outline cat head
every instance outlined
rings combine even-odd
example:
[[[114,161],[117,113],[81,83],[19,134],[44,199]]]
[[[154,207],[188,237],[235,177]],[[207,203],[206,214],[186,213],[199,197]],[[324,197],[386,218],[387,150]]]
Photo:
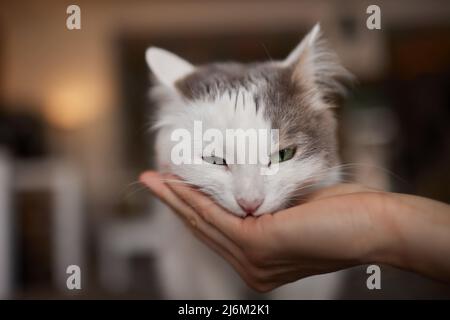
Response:
[[[159,163],[162,168],[183,178],[187,183],[195,186],[215,199],[220,205],[239,216],[258,215],[277,211],[301,200],[304,195],[316,188],[336,182],[339,178],[336,132],[336,123],[332,109],[339,104],[346,92],[346,87],[352,76],[339,63],[334,53],[328,49],[321,36],[320,28],[317,24],[284,60],[249,64],[231,63],[217,63],[195,66],[168,51],[153,47],[146,51],[146,60],[156,79],[157,83],[152,92],[159,105],[155,126],[158,130],[156,145]],[[202,134],[211,129],[227,138],[227,130],[253,130],[277,133],[275,142],[273,134],[268,138],[277,148],[275,152],[259,155],[257,163],[237,163],[240,153],[235,144],[244,144],[250,140],[237,140],[230,146],[230,141],[217,141],[208,136],[195,134],[200,124]],[[275,166],[278,170],[273,174],[262,174],[261,168]],[[192,161],[176,162],[173,156],[181,153]],[[180,152],[181,141],[187,147]]]

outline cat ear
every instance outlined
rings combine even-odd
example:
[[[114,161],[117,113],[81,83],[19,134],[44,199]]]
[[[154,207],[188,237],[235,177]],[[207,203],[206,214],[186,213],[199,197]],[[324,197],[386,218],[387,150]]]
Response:
[[[287,66],[294,65],[299,61],[302,56],[306,54],[308,49],[312,49],[320,36],[321,30],[320,25],[318,22],[312,29],[295,48],[288,56],[284,61],[283,64]]]
[[[191,64],[183,59],[172,53],[166,50],[159,48],[155,47],[151,47],[146,50],[146,61],[149,67],[152,71],[158,80],[163,84],[170,87],[174,87],[175,82],[180,79],[184,77],[193,71],[195,67]]]
[[[330,106],[329,102],[337,102],[346,96],[347,88],[351,83],[354,76],[341,65],[336,55],[327,45],[322,36],[320,25],[316,24],[312,29],[282,63],[283,66],[292,68],[292,81],[293,81],[314,93],[314,96],[320,98],[323,103],[318,106]]]

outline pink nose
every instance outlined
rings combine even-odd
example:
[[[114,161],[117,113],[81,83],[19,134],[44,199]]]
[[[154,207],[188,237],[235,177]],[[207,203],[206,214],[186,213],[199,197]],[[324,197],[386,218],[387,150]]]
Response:
[[[252,214],[260,207],[264,200],[265,199],[260,199],[248,200],[240,198],[238,198],[237,201],[239,205],[244,211],[247,215],[251,215]]]

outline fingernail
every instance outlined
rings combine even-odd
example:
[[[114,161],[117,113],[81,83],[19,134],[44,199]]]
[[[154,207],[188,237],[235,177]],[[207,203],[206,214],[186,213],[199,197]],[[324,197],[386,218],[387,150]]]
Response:
[[[147,186],[147,187],[151,188],[154,183],[153,182],[157,179],[159,179],[158,173],[154,172],[146,172],[142,174],[141,175],[139,178],[140,182]]]

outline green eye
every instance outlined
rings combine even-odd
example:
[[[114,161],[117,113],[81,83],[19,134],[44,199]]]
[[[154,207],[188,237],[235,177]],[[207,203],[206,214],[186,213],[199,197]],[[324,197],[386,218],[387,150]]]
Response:
[[[277,153],[272,154],[270,159],[270,163],[278,163],[286,161],[292,159],[295,154],[296,150],[296,147],[289,147],[291,148],[286,148],[282,150],[281,150]]]
[[[214,156],[202,156],[202,158],[205,162],[216,165],[224,165],[226,166],[227,164],[225,159]]]

